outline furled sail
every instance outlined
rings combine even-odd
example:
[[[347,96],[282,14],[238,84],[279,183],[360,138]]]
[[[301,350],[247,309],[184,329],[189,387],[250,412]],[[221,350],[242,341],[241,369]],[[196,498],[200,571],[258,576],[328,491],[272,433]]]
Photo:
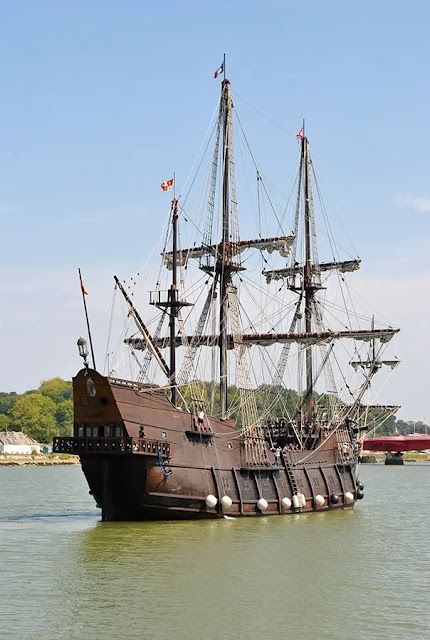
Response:
[[[317,235],[318,228],[313,192],[318,194],[319,208],[324,210],[304,128],[300,137],[300,161],[296,175],[297,195],[295,202],[288,200],[284,218],[277,215],[254,160],[257,177],[258,230],[251,240],[240,240],[233,138],[233,105],[229,82],[224,79],[217,123],[213,130],[214,145],[212,159],[195,221],[189,226],[187,239],[182,242],[178,229],[179,201],[175,199],[177,210],[176,222],[172,215],[172,231],[166,237],[156,291],[151,293],[151,303],[170,319],[169,329],[163,337],[157,327],[154,335],[129,336],[123,341],[132,349],[144,352],[145,372],[152,358],[164,349],[170,351],[168,378],[173,404],[177,393],[186,405],[188,398],[205,406],[205,411],[222,419],[235,418],[241,436],[248,438],[246,463],[265,464],[266,446],[262,430],[281,415],[290,416],[300,442],[305,442],[308,427],[312,424],[314,437],[322,424],[345,428],[345,409],[352,415],[370,388],[373,377],[384,365],[394,369],[399,361],[382,359],[385,346],[399,330],[382,324],[376,329],[373,319],[369,329],[358,329],[368,314],[358,315],[347,278],[333,278],[342,294],[342,301],[330,296],[330,276],[354,272],[360,268],[361,261],[354,250],[342,258],[327,221],[323,250],[330,250],[326,261],[320,262],[321,249]],[[363,345],[343,344],[349,353],[348,359],[338,358],[339,339],[366,342],[364,355]],[[276,216],[277,227],[267,224],[264,204],[266,195]],[[294,408],[288,405],[284,392],[288,383],[297,392]],[[194,312],[180,314],[181,307],[192,304],[179,301],[179,290],[183,298],[193,298]],[[349,363],[359,374],[352,385],[343,365]],[[261,272],[268,283],[279,281],[275,292],[264,283]],[[290,235],[274,235],[275,229],[291,229]],[[288,219],[289,204],[293,209],[293,221]],[[171,282],[166,297],[164,279]],[[257,354],[250,346],[262,347]],[[268,266],[267,254],[274,255]],[[176,363],[176,348],[181,350]],[[170,236],[173,242],[167,251]],[[160,375],[154,365],[154,375]]]
[[[362,369],[367,368],[370,366],[381,366],[383,365],[388,366],[392,369],[396,368],[399,364],[399,360],[359,360],[357,361],[350,361],[350,364],[356,372],[360,366]]]
[[[231,244],[231,252],[232,256],[240,254],[245,250],[251,248],[268,251],[270,254],[276,251],[283,257],[287,257],[294,240],[294,236],[278,236],[280,237],[260,238],[249,240],[242,240]],[[203,245],[196,247],[179,251],[177,255],[177,262],[178,266],[185,266],[189,259],[198,259],[206,255],[218,256],[220,249],[220,243],[210,245]],[[166,252],[163,257],[164,265],[170,270],[172,269],[173,259],[172,252]]]
[[[334,339],[347,338],[357,340],[369,341],[377,338],[383,343],[387,343],[400,329],[389,328],[387,329],[363,330],[347,330],[335,332],[331,331],[292,333],[275,333],[243,334],[242,339],[244,345],[249,346],[260,346],[267,347],[273,344],[278,343],[282,344],[295,343],[301,344],[306,346],[315,344],[319,344],[332,341]],[[136,349],[146,350],[147,346],[147,341],[139,338],[131,338],[126,340],[126,344],[130,344]],[[202,335],[199,339],[201,346],[218,346],[218,341],[216,336]],[[170,338],[168,337],[153,339],[159,349],[170,347]],[[234,341],[233,336],[229,334],[227,338],[228,349],[234,349]],[[176,346],[182,346],[181,337],[176,337]],[[189,336],[187,340],[192,341],[194,336]]]
[[[355,260],[342,261],[338,262],[336,261],[321,263],[312,267],[314,273],[319,272],[337,270],[341,273],[352,272],[359,269],[361,261],[359,258]],[[303,273],[303,265],[296,264],[295,266],[277,270],[264,271],[262,272],[265,276],[268,284],[273,280],[278,280],[294,276],[300,273]]]

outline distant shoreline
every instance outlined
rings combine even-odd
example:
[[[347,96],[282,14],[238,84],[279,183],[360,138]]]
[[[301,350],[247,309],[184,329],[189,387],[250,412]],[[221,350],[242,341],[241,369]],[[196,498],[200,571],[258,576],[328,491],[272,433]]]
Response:
[[[403,460],[405,463],[410,462],[430,462],[430,453],[424,452],[415,452],[412,451],[403,453]],[[371,459],[364,462],[364,464],[373,463],[384,463],[386,454],[382,452],[363,451],[362,456]]]
[[[80,464],[79,458],[80,457],[66,454],[38,454],[34,455],[14,454],[0,454],[0,467],[5,466],[42,466],[65,465],[73,465]]]
[[[68,466],[81,464],[78,456],[66,454],[38,454],[34,455],[16,454],[0,454],[0,467],[11,466],[45,466],[64,465]],[[430,462],[430,454],[425,452],[406,452],[403,457],[405,463],[410,462]],[[381,452],[364,452],[364,455],[375,458],[363,463],[384,463],[385,459],[385,453]]]

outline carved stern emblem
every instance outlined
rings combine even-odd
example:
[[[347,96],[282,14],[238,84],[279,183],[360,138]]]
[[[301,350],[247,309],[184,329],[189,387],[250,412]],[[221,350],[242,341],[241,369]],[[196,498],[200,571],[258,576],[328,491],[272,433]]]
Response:
[[[96,389],[94,381],[89,377],[88,377],[86,382],[87,390],[89,396],[94,397],[96,394]]]

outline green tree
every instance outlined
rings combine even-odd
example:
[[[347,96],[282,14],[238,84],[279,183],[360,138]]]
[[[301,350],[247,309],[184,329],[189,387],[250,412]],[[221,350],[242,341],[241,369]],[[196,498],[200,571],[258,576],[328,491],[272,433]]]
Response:
[[[33,393],[23,395],[18,397],[11,412],[12,427],[16,430],[21,430],[39,442],[49,443],[57,432],[57,425],[55,419],[55,413],[56,405],[52,399],[39,393]]]
[[[55,413],[55,417],[58,429],[59,436],[71,436],[73,432],[73,401],[69,399],[59,403],[56,406]]]
[[[64,380],[59,377],[43,381],[42,381],[37,392],[43,395],[52,399],[56,403],[60,403],[66,400],[70,400],[72,397],[72,383]]]
[[[395,424],[396,420],[394,415],[387,418],[386,415],[388,414],[380,411],[379,413],[375,411],[372,415],[374,419],[376,424],[380,424],[378,425],[375,431],[375,436],[387,436],[395,434]]]
[[[0,414],[0,431],[4,431],[8,429],[10,425],[11,421],[9,417],[8,416],[4,414]]]
[[[8,393],[0,392],[0,414],[8,414],[13,406],[18,395],[14,392]]]

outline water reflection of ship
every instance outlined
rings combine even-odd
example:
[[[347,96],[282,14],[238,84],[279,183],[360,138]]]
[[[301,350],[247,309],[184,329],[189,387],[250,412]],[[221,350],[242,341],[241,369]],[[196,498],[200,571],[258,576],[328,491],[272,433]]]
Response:
[[[55,451],[79,454],[92,494],[102,509],[102,520],[192,519],[300,513],[351,507],[364,493],[356,473],[360,433],[365,428],[363,400],[382,365],[396,366],[397,360],[382,360],[381,354],[397,329],[386,327],[363,329],[345,302],[338,328],[332,329],[324,319],[324,292],[332,275],[341,290],[345,285],[345,273],[359,269],[359,258],[319,260],[313,190],[316,178],[304,127],[297,136],[300,146],[291,235],[282,232],[286,220],[275,219],[278,234],[258,228],[254,240],[241,240],[239,234],[233,138],[234,109],[229,81],[224,78],[217,122],[213,132],[213,154],[205,192],[207,197],[206,218],[193,224],[198,233],[187,249],[180,247],[179,220],[190,217],[176,197],[172,201],[169,226],[161,260],[172,278],[164,296],[160,278],[149,302],[156,309],[155,332],[151,333],[122,282],[115,278],[116,286],[125,300],[128,314],[141,335],[127,335],[123,343],[138,366],[136,378],[128,381],[112,374],[105,376],[86,365],[74,379],[74,438],[55,438]],[[339,343],[352,345],[350,363],[361,380],[354,387],[336,351]],[[291,404],[285,381],[294,361],[297,377],[295,404]],[[265,284],[245,276],[245,263],[251,274],[262,261]],[[256,171],[259,202],[268,191],[261,173]],[[187,289],[186,280],[196,269],[201,275],[198,295],[196,281]],[[328,222],[325,228],[333,254],[337,253]],[[276,267],[275,257],[288,258],[287,266]],[[86,363],[87,351],[83,340],[79,346]],[[162,335],[165,320],[170,321],[167,335]],[[156,384],[162,375],[167,383]]]

